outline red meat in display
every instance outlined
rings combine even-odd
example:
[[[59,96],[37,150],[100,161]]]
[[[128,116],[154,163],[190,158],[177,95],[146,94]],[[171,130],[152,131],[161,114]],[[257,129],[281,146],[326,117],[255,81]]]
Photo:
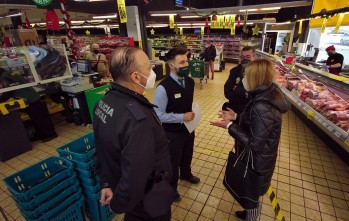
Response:
[[[327,117],[332,120],[336,122],[341,121],[349,121],[349,112],[347,111],[330,111],[326,114],[326,118]]]

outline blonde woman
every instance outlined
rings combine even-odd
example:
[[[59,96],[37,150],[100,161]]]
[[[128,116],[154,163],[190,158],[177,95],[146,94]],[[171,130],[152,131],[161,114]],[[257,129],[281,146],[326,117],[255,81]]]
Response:
[[[276,71],[272,63],[265,59],[260,59],[249,63],[245,67],[244,77],[242,81],[245,88],[251,97],[251,101],[246,106],[240,117],[240,122],[235,122],[237,114],[232,110],[226,111],[222,111],[220,115],[221,121],[211,122],[211,125],[227,128],[230,135],[235,139],[236,144],[236,151],[238,155],[246,148],[252,149],[253,165],[254,170],[263,177],[261,196],[266,193],[270,185],[276,162],[278,147],[281,132],[282,114],[287,112],[289,108],[289,104],[285,97],[278,87],[273,83],[276,75]],[[258,208],[241,211],[236,211],[236,215],[240,218],[249,221],[257,220],[259,213],[259,206]],[[251,188],[257,188],[252,185]]]

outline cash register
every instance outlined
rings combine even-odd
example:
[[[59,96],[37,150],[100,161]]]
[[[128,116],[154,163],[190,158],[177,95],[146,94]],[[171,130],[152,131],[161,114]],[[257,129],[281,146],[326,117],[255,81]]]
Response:
[[[60,82],[62,90],[63,91],[67,92],[76,93],[87,90],[93,88],[94,88],[93,84],[91,81],[91,76],[94,76],[99,74],[97,73],[92,73],[90,65],[89,60],[81,59],[77,59],[76,63],[72,63],[72,67],[74,75],[74,77],[70,79],[65,79]],[[76,71],[73,70],[76,68]]]

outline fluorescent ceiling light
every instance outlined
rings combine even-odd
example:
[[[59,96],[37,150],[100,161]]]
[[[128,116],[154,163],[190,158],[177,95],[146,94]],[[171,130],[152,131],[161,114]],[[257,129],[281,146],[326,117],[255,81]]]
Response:
[[[167,16],[174,15],[174,16],[178,14],[170,13],[168,14],[151,14],[151,16]]]
[[[248,11],[248,12],[253,11],[257,11],[257,9],[241,9],[243,10],[239,10],[239,12],[243,12]]]
[[[95,28],[96,26],[87,25],[85,26],[73,26],[70,28],[74,29],[85,28]]]
[[[267,8],[261,8],[260,10],[264,11],[265,10],[278,10],[282,7],[269,7]]]
[[[111,15],[97,16],[93,16],[93,19],[102,19],[113,18],[117,18],[117,14],[113,14],[115,15]]]
[[[181,16],[181,18],[199,18],[202,16],[194,15],[192,16]]]
[[[150,28],[156,28],[167,27],[170,25],[166,24],[153,24],[155,25],[150,24],[145,27]]]

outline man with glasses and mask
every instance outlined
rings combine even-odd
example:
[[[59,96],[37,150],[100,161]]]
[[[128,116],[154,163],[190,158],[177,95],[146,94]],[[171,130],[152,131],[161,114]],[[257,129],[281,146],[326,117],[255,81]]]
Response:
[[[241,49],[240,61],[238,65],[230,70],[230,74],[224,86],[224,92],[225,96],[229,101],[225,103],[222,108],[223,110],[227,110],[227,107],[233,109],[235,113],[238,113],[238,117],[242,111],[249,100],[248,94],[243,86],[242,81],[244,75],[243,74],[244,65],[256,59],[256,54],[255,49],[249,46],[246,46]]]
[[[147,56],[142,50],[132,47],[120,47],[114,50],[109,61],[110,70],[114,81],[108,93],[95,105],[93,126],[95,137],[96,157],[99,175],[101,179],[102,187],[101,201],[103,205],[110,204],[110,208],[118,214],[125,213],[124,221],[139,221],[143,220],[162,221],[170,221],[171,215],[171,206],[173,198],[173,190],[168,181],[172,177],[171,170],[171,165],[166,134],[154,110],[155,105],[151,104],[142,94],[145,90],[154,88],[156,76]]]
[[[183,122],[194,120],[195,116],[192,107],[194,92],[194,80],[188,76],[189,72],[188,59],[186,54],[187,50],[181,47],[171,49],[166,55],[167,63],[170,69],[170,73],[159,85],[155,90],[154,99],[154,104],[159,107],[154,109],[162,122],[168,138],[170,155],[172,164],[173,175],[170,183],[175,191],[173,198],[174,203],[180,201],[180,196],[177,190],[178,179],[185,180],[193,184],[199,183],[200,179],[192,174],[191,169],[191,165],[193,153],[194,140],[195,136],[194,132],[189,133]]]
[[[109,72],[107,62],[106,56],[102,53],[100,53],[99,45],[97,43],[93,43],[91,47],[91,53],[87,54],[85,58],[85,59],[90,61],[91,70],[94,72],[99,73],[101,77],[107,77],[109,76]]]

